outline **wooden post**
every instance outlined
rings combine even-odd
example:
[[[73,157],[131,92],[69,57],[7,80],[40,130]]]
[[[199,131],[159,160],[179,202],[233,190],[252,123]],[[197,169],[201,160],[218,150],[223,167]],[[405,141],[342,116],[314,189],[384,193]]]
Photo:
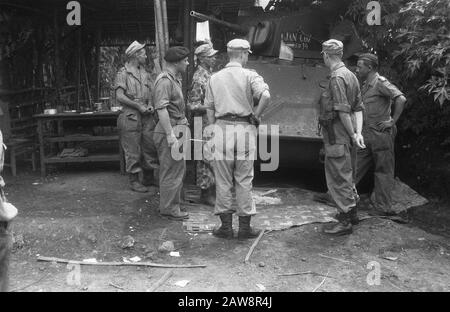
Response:
[[[77,57],[76,76],[76,110],[80,110],[80,93],[81,73],[81,27],[78,27],[77,34],[76,33],[77,38],[76,42],[77,48]]]
[[[54,25],[55,39],[54,37],[55,43],[54,47],[55,63],[55,82],[56,98],[56,102],[58,110],[61,111],[61,100],[60,96],[61,82],[61,77],[60,56],[60,52],[59,54],[60,48],[59,41],[60,31],[58,21],[58,14],[56,8],[54,11]]]
[[[155,23],[158,33],[159,40],[160,46],[160,53],[162,57],[165,55],[166,49],[164,42],[164,31],[162,15],[162,11],[161,4],[160,0],[155,0],[155,7],[156,15],[157,19]]]
[[[162,68],[162,56],[161,52],[160,41],[157,23],[156,4],[154,6],[154,15],[155,35],[155,43],[157,55],[157,63],[155,58],[155,61],[154,59],[156,70],[156,72],[159,74],[161,72]]]
[[[100,97],[101,97],[101,86],[100,82],[101,78],[100,71],[101,48],[100,43],[101,45],[101,24],[98,24],[96,29],[95,42],[95,54],[96,58],[95,69],[95,80],[96,84],[95,97],[95,101],[98,102]]]
[[[186,0],[184,1],[183,2],[183,12],[184,16],[183,25],[183,46],[189,49],[190,45],[190,30],[191,20],[190,13],[192,6],[191,0]],[[186,98],[189,85],[189,67],[188,70],[183,76],[183,91],[185,98]]]
[[[161,0],[162,12],[162,22],[163,26],[164,40],[165,49],[166,51],[169,47],[169,33],[168,26],[167,7],[166,0]]]

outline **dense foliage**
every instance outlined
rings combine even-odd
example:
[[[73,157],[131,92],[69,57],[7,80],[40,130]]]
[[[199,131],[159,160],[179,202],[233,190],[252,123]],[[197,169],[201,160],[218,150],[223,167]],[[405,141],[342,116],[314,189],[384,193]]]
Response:
[[[450,145],[449,135],[450,129],[450,85],[449,81],[450,63],[450,0],[419,0],[411,2],[403,0],[381,0],[381,26],[369,26],[366,22],[366,7],[369,0],[353,0],[347,11],[347,17],[353,20],[368,50],[376,52],[381,60],[381,72],[399,86],[408,98],[408,105],[401,120],[400,126],[403,131],[403,136],[410,135],[420,139],[429,138],[448,152]]]

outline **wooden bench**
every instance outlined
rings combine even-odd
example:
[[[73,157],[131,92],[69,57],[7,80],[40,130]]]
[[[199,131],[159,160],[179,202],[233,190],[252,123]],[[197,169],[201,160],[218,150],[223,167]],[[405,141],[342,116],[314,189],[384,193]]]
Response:
[[[2,93],[2,98],[7,104],[7,117],[4,122],[8,122],[6,134],[4,132],[4,144],[6,145],[5,158],[5,166],[10,167],[13,176],[17,176],[17,162],[19,157],[23,158],[27,161],[31,161],[33,172],[37,169],[38,138],[37,133],[37,123],[33,116],[37,111],[41,111],[45,103],[44,99],[51,90],[43,88],[39,89],[28,89],[12,91],[7,91]]]
[[[12,175],[15,176],[17,175],[17,157],[22,155],[26,156],[28,155],[32,157],[25,160],[30,160],[32,165],[32,170],[35,171],[37,170],[36,156],[38,152],[38,145],[34,139],[16,139],[8,139],[5,144],[7,148],[6,153],[5,162],[4,167],[10,167]]]

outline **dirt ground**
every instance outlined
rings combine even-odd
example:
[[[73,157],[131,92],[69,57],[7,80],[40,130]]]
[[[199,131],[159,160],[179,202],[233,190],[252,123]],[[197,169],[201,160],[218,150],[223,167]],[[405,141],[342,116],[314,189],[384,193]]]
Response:
[[[313,291],[320,285],[317,291],[450,291],[450,277],[449,210],[445,203],[433,202],[426,206],[412,209],[409,213],[411,224],[399,224],[383,219],[371,219],[361,222],[350,236],[331,238],[320,232],[323,224],[311,224],[282,231],[271,232],[263,236],[247,264],[244,259],[253,241],[223,240],[208,234],[190,234],[183,232],[182,223],[159,218],[155,209],[158,204],[157,190],[153,189],[151,194],[138,194],[128,190],[127,179],[114,168],[102,168],[93,166],[74,168],[62,167],[43,180],[38,174],[21,171],[17,179],[5,174],[7,198],[21,210],[13,225],[15,240],[10,269],[10,290],[15,291],[147,291],[170,269],[160,268],[81,266],[79,284],[73,282],[73,267],[62,264],[35,261],[38,255],[77,260],[92,258],[103,261],[122,261],[123,257],[139,256],[144,261],[175,264],[205,264],[206,268],[173,269],[173,275],[156,290],[169,292],[214,291],[232,291],[255,292],[262,291],[260,284],[268,291],[282,292]],[[172,240],[181,257],[172,257],[166,252],[157,252],[161,242]],[[284,171],[269,177],[256,179],[256,183],[274,185],[283,180]],[[290,182],[308,187],[306,175],[291,172]],[[136,240],[133,247],[124,249],[120,244],[128,234]],[[290,276],[278,276],[282,274],[307,271],[318,273]],[[174,285],[179,280],[190,280],[184,288]],[[310,189],[320,188],[320,182],[309,184]]]

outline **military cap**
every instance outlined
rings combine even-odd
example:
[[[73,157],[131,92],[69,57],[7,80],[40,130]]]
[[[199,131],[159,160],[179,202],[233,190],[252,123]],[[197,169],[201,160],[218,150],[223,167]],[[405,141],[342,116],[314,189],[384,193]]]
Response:
[[[212,44],[208,43],[206,43],[197,47],[194,53],[196,56],[201,57],[210,57],[216,54],[218,51],[213,48]]]
[[[190,54],[190,52],[187,48],[180,46],[173,46],[175,47],[170,47],[166,52],[164,58],[167,62],[174,63],[182,60]]]
[[[253,53],[252,52],[250,49],[250,44],[247,40],[241,39],[233,39],[227,43],[227,48],[230,50],[241,50],[248,51],[249,53]]]
[[[130,44],[128,48],[127,48],[125,52],[127,56],[131,56],[141,49],[145,47],[145,44],[142,44],[137,41],[134,41],[134,42]]]
[[[334,39],[330,39],[322,43],[322,53],[333,54],[339,54],[343,53],[343,44],[341,41]]]
[[[359,56],[358,60],[360,60],[364,61],[367,65],[371,65],[373,67],[378,67],[378,58],[375,54],[369,53],[364,53]]]

